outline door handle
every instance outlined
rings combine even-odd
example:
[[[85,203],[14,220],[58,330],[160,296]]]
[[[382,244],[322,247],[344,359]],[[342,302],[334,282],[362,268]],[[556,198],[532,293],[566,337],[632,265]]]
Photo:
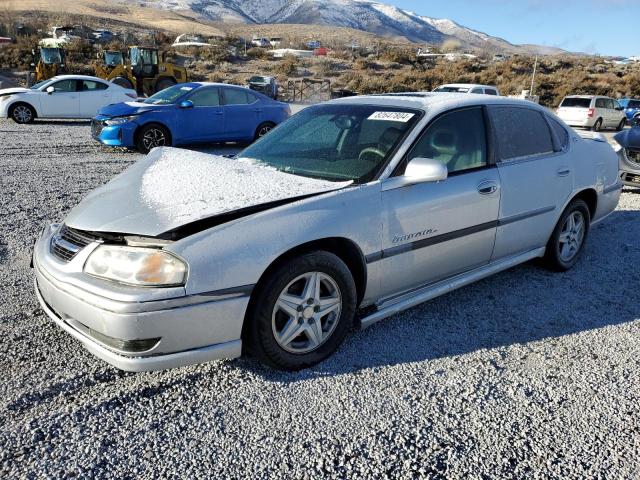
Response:
[[[259,113],[263,111],[261,108],[255,108],[254,111]]]
[[[224,112],[222,111],[216,111],[215,114],[218,115],[223,115]]]
[[[496,183],[492,182],[484,182],[479,185],[478,184],[477,191],[482,195],[490,195],[494,193],[498,190],[498,186]]]
[[[563,168],[557,171],[557,175],[561,177],[568,176],[571,172],[571,170],[567,168]]]

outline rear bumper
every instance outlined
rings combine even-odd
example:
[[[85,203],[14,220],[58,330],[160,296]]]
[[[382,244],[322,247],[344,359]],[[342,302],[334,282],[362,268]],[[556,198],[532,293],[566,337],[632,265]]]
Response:
[[[590,128],[594,125],[596,120],[595,118],[577,119],[567,119],[560,117],[566,124],[572,127],[575,127]]]
[[[234,358],[241,354],[241,331],[249,296],[182,296],[152,300],[141,295],[127,298],[117,298],[116,294],[109,296],[107,291],[96,292],[77,284],[78,275],[71,272],[85,262],[80,255],[64,265],[50,254],[48,247],[50,236],[46,231],[36,244],[33,259],[36,295],[43,309],[54,322],[82,343],[85,348],[98,357],[116,367],[127,371],[145,371],[171,368],[223,358]]]

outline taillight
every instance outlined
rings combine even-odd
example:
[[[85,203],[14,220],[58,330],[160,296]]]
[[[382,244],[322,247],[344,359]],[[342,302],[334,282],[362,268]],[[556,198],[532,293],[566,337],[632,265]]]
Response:
[[[588,113],[588,117],[593,117],[595,113],[595,109],[593,108],[589,108]]]

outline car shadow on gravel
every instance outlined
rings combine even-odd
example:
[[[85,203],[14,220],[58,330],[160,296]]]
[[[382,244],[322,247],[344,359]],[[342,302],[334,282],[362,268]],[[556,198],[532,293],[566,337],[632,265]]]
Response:
[[[640,211],[615,211],[605,222],[593,228],[586,248],[579,262],[572,270],[562,273],[548,271],[534,261],[503,272],[420,305],[382,321],[366,330],[354,332],[334,355],[316,367],[296,373],[274,371],[252,359],[238,359],[239,366],[271,381],[295,382],[315,377],[346,374],[400,364],[429,361],[497,348],[497,359],[509,346],[545,340],[552,347],[557,338],[640,320],[640,303],[627,301],[637,297],[637,287],[640,283],[640,272],[626,267],[640,263]],[[438,372],[437,361],[431,373]]]
[[[35,119],[33,124],[42,125],[46,125],[67,126],[90,126],[90,120],[47,120]]]

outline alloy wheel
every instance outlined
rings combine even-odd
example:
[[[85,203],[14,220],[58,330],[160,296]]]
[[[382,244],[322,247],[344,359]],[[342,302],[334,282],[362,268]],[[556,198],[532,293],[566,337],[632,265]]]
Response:
[[[272,130],[273,127],[269,125],[264,125],[266,126],[261,127],[258,133],[258,138],[262,137]]]
[[[560,258],[565,262],[570,262],[579,252],[584,240],[585,232],[585,220],[582,212],[575,210],[568,215],[562,227],[559,237],[559,250]]]
[[[23,105],[19,105],[14,108],[13,112],[13,116],[16,121],[20,123],[28,123],[32,118],[32,114],[31,110],[27,107]]]
[[[147,151],[153,148],[166,145],[166,138],[165,134],[161,129],[155,128],[151,128],[146,130],[143,136],[142,141],[143,145]]]
[[[342,306],[342,297],[337,282],[327,274],[320,272],[309,272],[297,277],[284,288],[278,297],[272,313],[272,332],[279,346],[290,353],[303,354],[316,350],[333,334],[341,314]]]

